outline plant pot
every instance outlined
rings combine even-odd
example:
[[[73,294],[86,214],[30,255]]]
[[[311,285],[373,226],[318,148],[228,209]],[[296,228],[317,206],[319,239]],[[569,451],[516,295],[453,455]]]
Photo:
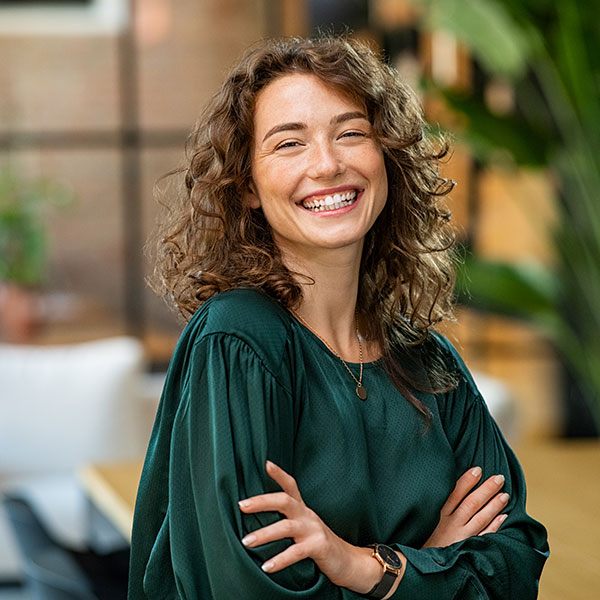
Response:
[[[0,282],[0,341],[12,343],[26,343],[31,341],[40,327],[38,294],[36,290],[10,282]]]

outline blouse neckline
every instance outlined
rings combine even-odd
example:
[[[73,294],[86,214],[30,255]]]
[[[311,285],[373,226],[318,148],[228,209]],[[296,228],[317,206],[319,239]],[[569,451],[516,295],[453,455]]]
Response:
[[[332,357],[339,361],[340,357],[332,352],[322,340],[310,329],[296,318],[289,310],[288,313],[292,319],[293,323],[302,331],[306,334],[308,334],[309,339],[323,351]],[[371,361],[363,362],[363,367],[368,369],[377,367],[381,365],[381,357]],[[360,363],[343,360],[346,364],[353,367],[360,368]]]

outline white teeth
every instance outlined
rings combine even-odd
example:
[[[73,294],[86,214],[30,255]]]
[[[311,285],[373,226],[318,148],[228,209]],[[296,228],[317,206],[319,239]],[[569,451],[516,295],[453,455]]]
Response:
[[[314,212],[317,212],[338,209],[351,204],[356,200],[357,194],[357,190],[353,190],[341,194],[337,193],[332,196],[328,194],[325,198],[310,200],[312,201],[306,201],[302,203],[303,207]]]

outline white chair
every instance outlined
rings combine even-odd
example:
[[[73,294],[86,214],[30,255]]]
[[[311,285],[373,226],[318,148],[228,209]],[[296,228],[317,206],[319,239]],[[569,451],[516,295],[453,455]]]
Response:
[[[478,371],[473,371],[472,376],[481,394],[485,401],[490,413],[498,425],[504,436],[510,443],[514,443],[518,433],[518,416],[513,395],[506,383],[499,379]]]
[[[86,544],[86,503],[75,477],[76,469],[84,462],[138,459],[144,455],[156,407],[139,396],[140,384],[144,361],[142,344],[134,338],[121,337],[70,345],[38,347],[0,344],[0,491],[17,489],[27,495],[54,536],[66,545],[76,548]],[[17,555],[5,523],[0,517],[0,579],[14,576],[18,571]]]

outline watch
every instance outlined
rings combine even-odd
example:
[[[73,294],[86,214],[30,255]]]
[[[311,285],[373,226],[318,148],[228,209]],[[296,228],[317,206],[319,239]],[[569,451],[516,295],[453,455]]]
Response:
[[[362,597],[378,600],[384,598],[390,590],[395,582],[402,567],[402,562],[394,550],[388,546],[381,544],[374,544],[369,547],[373,548],[372,556],[382,565],[384,571],[382,579],[369,591]]]

